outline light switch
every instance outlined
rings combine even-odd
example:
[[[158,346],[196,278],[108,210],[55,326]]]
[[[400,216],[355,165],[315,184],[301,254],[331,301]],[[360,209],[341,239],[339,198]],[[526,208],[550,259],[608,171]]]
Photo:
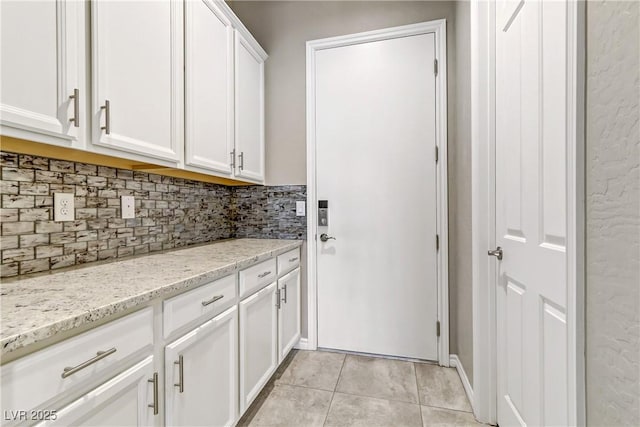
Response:
[[[305,216],[306,214],[306,202],[304,201],[296,201],[296,216]]]
[[[135,218],[135,200],[134,196],[121,196],[121,217],[124,219]]]
[[[54,221],[74,221],[75,216],[74,213],[74,193],[54,193]]]

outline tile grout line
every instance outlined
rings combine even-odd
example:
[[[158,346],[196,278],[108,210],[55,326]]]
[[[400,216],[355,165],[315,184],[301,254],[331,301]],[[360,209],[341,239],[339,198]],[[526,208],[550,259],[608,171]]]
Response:
[[[358,394],[342,391],[339,392],[335,391],[338,393],[344,394],[349,396],[353,396],[362,398],[371,399],[382,400],[390,402],[409,404],[416,405],[420,406],[420,403],[394,399],[387,398],[368,395]]]
[[[345,364],[346,362],[346,354],[345,356],[342,363],[334,389],[328,406],[326,416],[325,414],[325,419],[323,423],[323,427],[325,426],[328,419],[328,417],[334,397],[336,392],[337,386],[340,380],[341,375]]]
[[[418,384],[417,373],[416,364],[417,363],[413,362],[414,378],[416,383],[416,387],[418,403],[418,407],[420,415],[421,423],[422,427],[423,426],[425,425],[422,412],[422,407],[420,395],[420,390]]]
[[[437,409],[441,409],[449,411],[459,412],[461,413],[474,415],[472,411],[468,411],[440,406],[424,404],[420,404],[420,406],[423,406]]]

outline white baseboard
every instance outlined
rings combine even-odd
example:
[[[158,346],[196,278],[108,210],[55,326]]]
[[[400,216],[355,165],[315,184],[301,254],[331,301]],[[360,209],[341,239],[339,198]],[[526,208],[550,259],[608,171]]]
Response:
[[[308,339],[306,338],[300,338],[300,339],[296,345],[293,347],[300,350],[314,350],[309,346]]]
[[[456,354],[450,354],[450,366],[456,368],[457,371],[460,378],[469,401],[475,415],[475,408],[474,393],[466,373],[464,369],[463,365]]]

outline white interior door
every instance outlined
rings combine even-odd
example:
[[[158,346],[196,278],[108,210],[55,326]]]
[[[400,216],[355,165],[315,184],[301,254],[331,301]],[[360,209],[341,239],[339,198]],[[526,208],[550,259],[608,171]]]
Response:
[[[429,33],[367,42],[319,50],[315,56],[316,199],[328,201],[328,226],[317,226],[318,347],[437,360],[437,297],[435,115],[436,108],[434,63],[435,55],[435,34]],[[336,239],[324,242],[318,237],[324,232]]]
[[[504,258],[498,264],[497,308],[498,382],[498,422],[501,426],[514,425],[568,425],[567,350],[566,199],[567,91],[567,8],[565,2],[524,2],[514,10],[510,1],[501,1],[496,7],[496,243],[503,248]]]

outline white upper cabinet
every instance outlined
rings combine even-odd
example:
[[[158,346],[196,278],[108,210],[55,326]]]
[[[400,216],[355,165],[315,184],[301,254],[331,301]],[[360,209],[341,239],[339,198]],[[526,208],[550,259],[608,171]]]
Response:
[[[91,2],[92,40],[92,142],[96,151],[114,155],[110,148],[175,164],[182,160],[183,133],[183,2],[175,0],[141,1],[120,1],[99,0]],[[98,147],[107,147],[106,152]]]
[[[185,5],[185,138],[186,155],[185,162],[190,167],[212,171],[224,176],[230,176],[232,172],[234,138],[233,133],[233,98],[234,94],[233,71],[233,29],[230,21],[212,0],[186,0]]]
[[[4,1],[0,2],[1,45],[0,50],[1,78],[0,103],[1,133],[8,136],[71,147],[82,148],[84,143],[84,131],[87,120],[85,109],[87,94],[85,90],[84,19],[84,3],[75,1]]]
[[[267,56],[253,47],[240,32],[236,30],[235,36],[235,145],[237,158],[236,171],[236,176],[248,180],[263,183],[265,174],[264,129],[264,62]]]

